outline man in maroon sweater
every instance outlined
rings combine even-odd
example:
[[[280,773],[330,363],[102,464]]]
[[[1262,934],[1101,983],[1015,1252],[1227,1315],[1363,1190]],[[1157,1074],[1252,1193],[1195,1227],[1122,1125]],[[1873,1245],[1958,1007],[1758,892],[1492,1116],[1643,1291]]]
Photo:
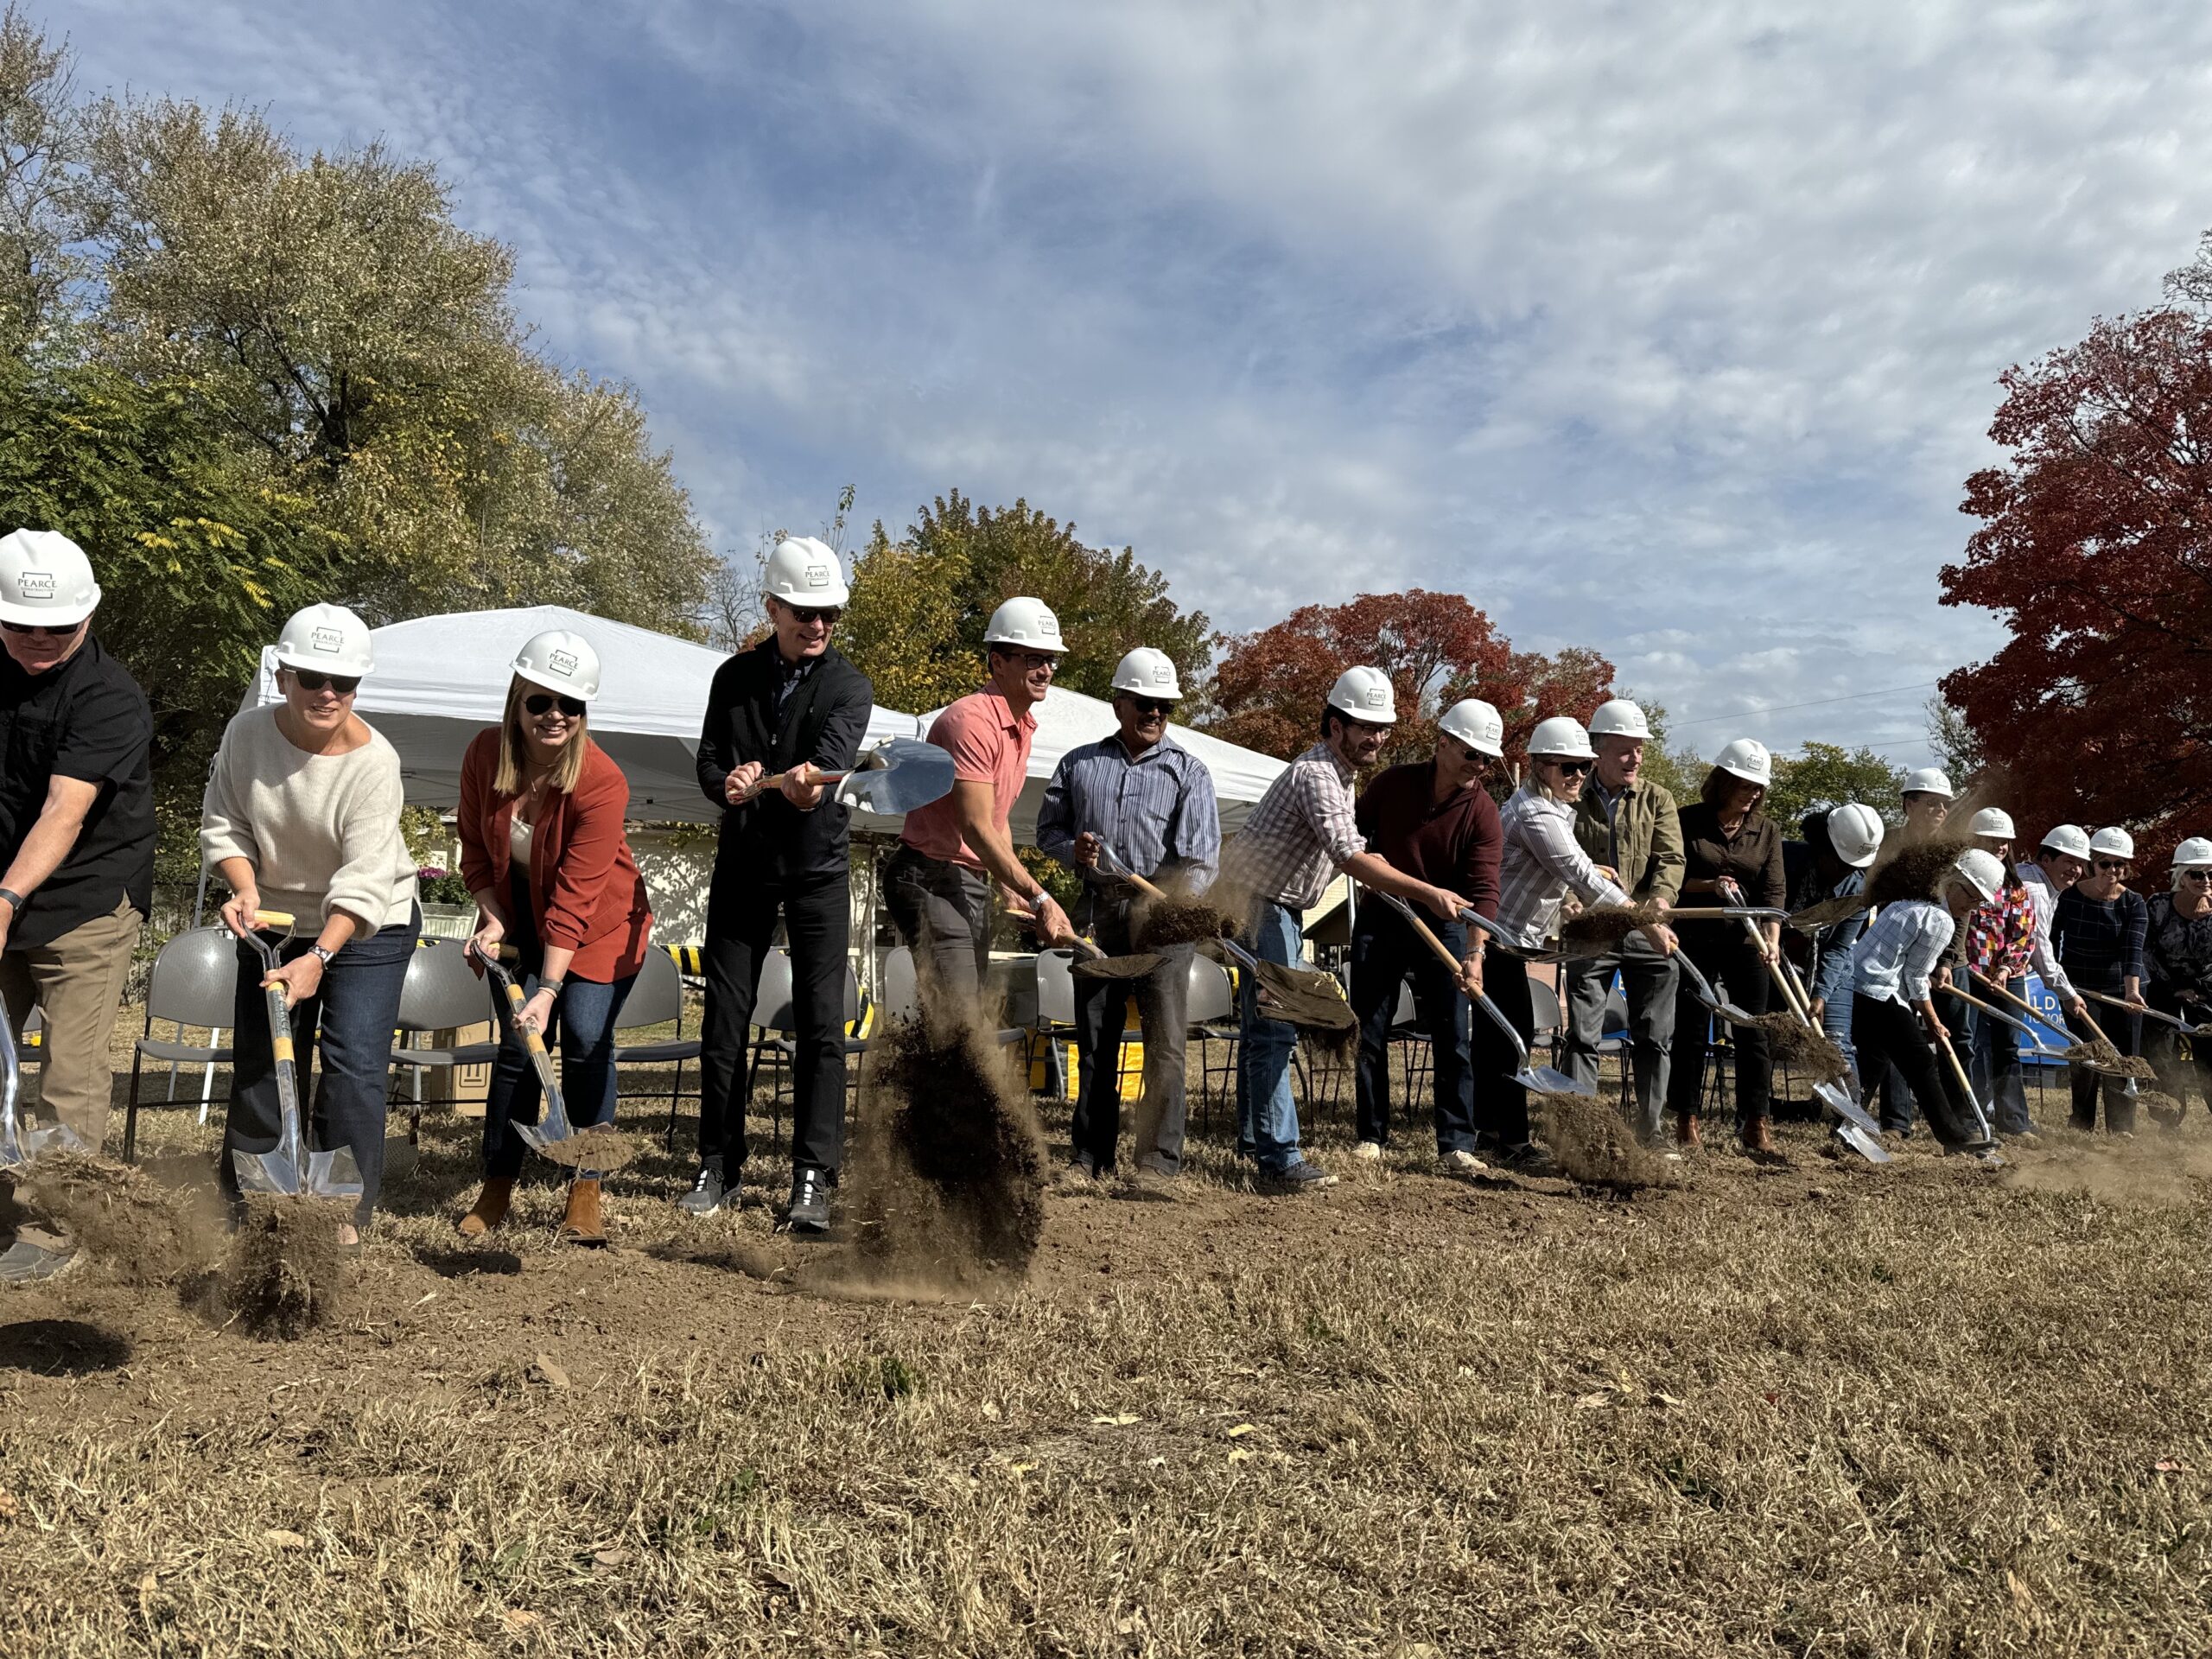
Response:
[[[1432,925],[1462,964],[1455,976],[1395,909],[1372,900],[1357,905],[1352,942],[1351,1003],[1362,1025],[1357,1081],[1358,1156],[1379,1158],[1389,1131],[1389,1040],[1402,984],[1411,977],[1416,1020],[1430,1036],[1433,1057],[1434,1118],[1439,1158],[1448,1173],[1470,1174],[1484,1167],[1476,1157],[1468,991],[1481,991],[1484,935],[1462,923]],[[1467,895],[1478,916],[1494,918],[1498,900],[1502,830],[1498,810],[1482,784],[1489,763],[1502,754],[1503,722],[1495,708],[1471,698],[1455,704],[1441,719],[1433,760],[1386,769],[1372,781],[1357,802],[1356,820],[1370,849],[1411,878]]]

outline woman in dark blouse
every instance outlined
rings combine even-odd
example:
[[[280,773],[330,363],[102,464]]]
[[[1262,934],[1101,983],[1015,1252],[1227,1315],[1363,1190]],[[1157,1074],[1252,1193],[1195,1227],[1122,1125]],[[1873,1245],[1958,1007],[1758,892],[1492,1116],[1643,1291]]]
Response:
[[[1780,832],[1761,810],[1771,768],[1766,751],[1758,744],[1740,739],[1726,746],[1701,786],[1700,802],[1680,813],[1687,859],[1681,902],[1686,906],[1733,904],[1783,908],[1787,893]],[[1725,985],[1728,998],[1754,1015],[1767,1010],[1771,982],[1767,963],[1779,960],[1779,924],[1765,923],[1756,946],[1740,921],[1683,922],[1676,929],[1681,949],[1709,979]],[[1678,994],[1668,1093],[1681,1144],[1700,1145],[1698,1121],[1709,1045],[1709,1015],[1685,976]],[[1762,1031],[1742,1027],[1734,1031],[1736,1120],[1741,1143],[1754,1152],[1770,1152],[1771,1058],[1769,1039]]]
[[[2173,856],[2171,890],[2152,897],[2148,904],[2145,953],[2149,982],[2145,991],[2149,1006],[2195,1024],[2212,1023],[2212,841],[2193,836],[2179,844]],[[2212,1109],[2212,1036],[2190,1039],[2188,1058],[2183,1058],[2179,1033],[2161,1023],[2150,1042],[2150,1057],[2166,1092],[2185,1106],[2188,1085],[2193,1078],[2198,1092]],[[2168,1127],[2179,1123],[2177,1113]]]
[[[2145,899],[2126,887],[2134,855],[2132,837],[2123,830],[2107,827],[2091,837],[2091,871],[2059,897],[2052,925],[2053,944],[2067,976],[2078,988],[2096,990],[2140,1005],[2148,916]],[[2134,1133],[2136,1084],[2131,1080],[2104,1076],[2078,1066],[2071,1068],[2072,1128],[2087,1133],[2095,1130],[2099,1093],[2103,1094],[2107,1130],[2117,1135]],[[2098,1013],[2097,1023],[2124,1056],[2140,1053],[2141,1018],[2135,1014],[2105,1008]]]

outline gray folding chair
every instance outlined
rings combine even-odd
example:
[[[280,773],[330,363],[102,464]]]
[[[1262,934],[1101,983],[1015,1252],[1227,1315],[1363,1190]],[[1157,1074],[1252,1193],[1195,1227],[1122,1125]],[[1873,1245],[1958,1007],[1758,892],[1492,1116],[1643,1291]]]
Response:
[[[139,1085],[143,1061],[149,1058],[162,1064],[195,1064],[209,1069],[232,1061],[233,1050],[214,1040],[234,1015],[238,969],[236,940],[226,927],[203,927],[177,933],[159,950],[151,972],[142,1034],[134,1045],[125,1123],[124,1156],[126,1161],[135,1160],[137,1120],[140,1106]],[[173,1023],[176,1028],[174,1039],[153,1038],[152,1027],[157,1020]],[[209,1042],[197,1045],[186,1039],[186,1032],[194,1027],[207,1029]]]
[[[753,1023],[759,1032],[753,1048],[756,1073],[760,1055],[772,1052],[777,1059],[776,1083],[772,1093],[772,1122],[778,1144],[781,1144],[780,1109],[795,1077],[798,1032],[793,1002],[795,989],[790,957],[786,952],[778,950],[764,963],[760,992],[756,1001]],[[849,1027],[860,1019],[861,1000],[858,982],[849,959],[845,964],[842,1003],[842,1022]],[[866,1049],[866,1041],[848,1035],[842,1039],[848,1058]]]
[[[683,987],[674,961],[664,949],[651,950],[625,1002],[617,1027],[613,1061],[617,1069],[617,1099],[626,1098],[620,1087],[620,1068],[625,1065],[675,1065],[675,1076],[669,1090],[670,1134],[672,1137],[683,1088],[683,1065],[699,1060],[702,1046],[699,1038],[683,1035]],[[620,1032],[672,1022],[677,1029],[673,1038],[635,1044],[623,1044]]]
[[[490,988],[476,974],[467,957],[465,941],[437,940],[416,948],[407,966],[397,1019],[399,1039],[391,1051],[391,1065],[407,1073],[410,1141],[416,1138],[424,1106],[453,1104],[452,1072],[456,1068],[491,1065],[499,1051],[498,1039],[442,1046],[418,1041],[442,1030],[457,1030],[489,1020],[499,1029]],[[440,1068],[447,1072],[448,1094],[441,1099],[425,1100],[421,1090],[423,1071]]]
[[[1194,954],[1190,966],[1186,1006],[1189,1038],[1197,1041],[1199,1051],[1199,1105],[1202,1130],[1209,1125],[1214,1077],[1219,1076],[1224,1098],[1233,1098],[1235,1066],[1240,1033],[1234,988],[1225,968],[1208,957]],[[1222,1043],[1228,1052],[1217,1072],[1211,1058],[1212,1045]]]

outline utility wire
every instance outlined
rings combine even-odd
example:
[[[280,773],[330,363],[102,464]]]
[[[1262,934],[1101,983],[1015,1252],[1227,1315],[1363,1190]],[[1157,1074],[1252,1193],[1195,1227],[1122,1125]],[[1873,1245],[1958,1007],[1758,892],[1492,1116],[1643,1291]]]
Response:
[[[1717,721],[1746,718],[1755,715],[1796,710],[1934,688],[1942,682],[1928,682],[1791,704],[1764,706],[1719,715],[1702,716],[1683,721],[1669,720],[1668,726],[1670,732],[1680,728]]]

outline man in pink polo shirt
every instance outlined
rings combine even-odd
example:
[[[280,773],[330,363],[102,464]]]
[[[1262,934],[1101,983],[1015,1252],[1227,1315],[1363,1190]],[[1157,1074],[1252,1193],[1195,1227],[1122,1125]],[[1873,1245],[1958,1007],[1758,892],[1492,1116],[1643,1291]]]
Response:
[[[1001,604],[986,626],[986,687],[950,704],[934,721],[925,739],[954,756],[957,780],[949,796],[906,815],[901,847],[884,868],[884,898],[901,938],[912,952],[922,994],[973,1001],[985,981],[990,936],[989,880],[1034,915],[1040,944],[1049,945],[1074,937],[1065,914],[1016,856],[1009,830],[1010,811],[1024,785],[1036,723],[1031,710],[1049,691],[1058,656],[1064,649],[1057,618],[1040,601],[1020,596]]]

